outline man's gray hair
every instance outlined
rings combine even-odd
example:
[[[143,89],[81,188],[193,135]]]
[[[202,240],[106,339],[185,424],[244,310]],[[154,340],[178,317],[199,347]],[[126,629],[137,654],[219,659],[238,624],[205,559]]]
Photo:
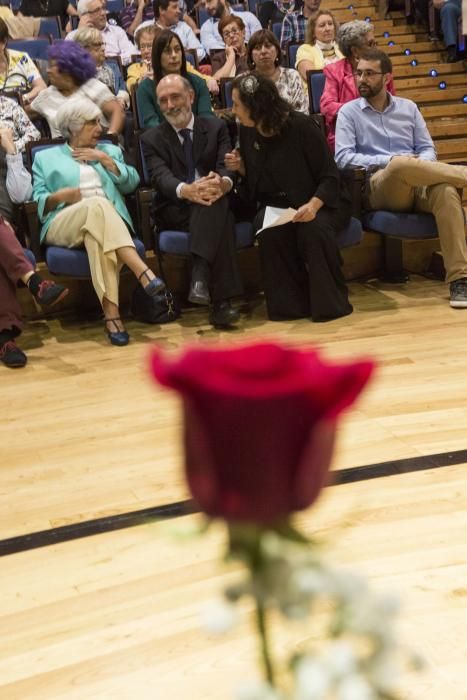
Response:
[[[81,16],[89,12],[89,6],[95,1],[93,0],[79,0],[78,4],[77,5],[77,11],[79,16]]]
[[[102,113],[95,103],[85,96],[69,97],[64,104],[57,110],[56,121],[57,127],[64,138],[69,139],[74,134],[79,133],[86,122],[91,121],[99,117],[102,117]]]
[[[362,41],[367,33],[374,31],[374,25],[369,22],[358,20],[354,20],[341,25],[337,34],[337,42],[340,50],[346,58],[350,58],[352,54],[351,49],[354,47],[362,47]]]

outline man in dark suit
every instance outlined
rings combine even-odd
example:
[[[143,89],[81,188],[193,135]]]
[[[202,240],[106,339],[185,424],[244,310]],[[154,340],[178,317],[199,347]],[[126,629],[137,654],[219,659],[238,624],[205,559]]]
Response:
[[[158,83],[156,92],[161,111],[167,121],[148,131],[142,137],[144,155],[152,182],[162,199],[162,204],[155,213],[158,224],[166,228],[189,231],[192,262],[192,278],[188,300],[195,304],[208,305],[212,302],[210,321],[214,326],[229,326],[238,321],[238,313],[231,307],[230,299],[242,293],[242,285],[237,265],[233,216],[230,210],[227,194],[232,189],[234,176],[224,166],[225,155],[232,149],[226,125],[220,120],[195,117],[192,112],[194,93],[189,82],[179,75],[167,75]]]

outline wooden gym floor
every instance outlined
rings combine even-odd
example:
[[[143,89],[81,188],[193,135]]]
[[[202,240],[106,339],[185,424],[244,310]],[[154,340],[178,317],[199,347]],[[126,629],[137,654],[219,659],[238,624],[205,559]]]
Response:
[[[125,699],[228,700],[240,677],[255,674],[255,650],[247,620],[233,634],[214,639],[201,629],[198,610],[219,590],[225,575],[217,560],[222,535],[216,528],[208,537],[186,543],[175,542],[169,528],[200,516],[183,516],[160,525],[144,523],[149,512],[164,517],[183,513],[188,495],[183,481],[178,399],[154,385],[147,374],[147,355],[153,343],[174,352],[190,342],[235,343],[258,338],[277,338],[294,344],[319,346],[328,357],[372,356],[380,363],[376,378],[353,410],[343,419],[333,468],[340,471],[336,485],[327,489],[319,506],[299,518],[305,530],[332,536],[330,558],[368,576],[376,589],[399,592],[405,605],[399,628],[403,641],[426,657],[426,672],[403,678],[404,700],[465,700],[467,696],[467,574],[465,534],[467,527],[467,311],[450,309],[445,284],[415,276],[408,285],[391,286],[378,282],[350,283],[354,315],[328,324],[267,322],[261,297],[253,298],[236,332],[212,331],[202,311],[187,311],[179,322],[159,328],[128,321],[132,342],[126,349],[110,347],[99,323],[82,323],[69,316],[54,316],[28,324],[20,341],[30,360],[26,369],[12,372],[0,366],[2,406],[0,453],[0,700]],[[278,631],[278,650],[287,642]]]

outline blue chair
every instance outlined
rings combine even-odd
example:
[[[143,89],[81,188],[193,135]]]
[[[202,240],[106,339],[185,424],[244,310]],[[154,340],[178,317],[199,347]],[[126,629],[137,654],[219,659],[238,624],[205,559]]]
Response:
[[[257,2],[257,0],[248,0],[248,10],[254,14],[256,14]]]
[[[70,249],[57,246],[47,246],[41,247],[39,240],[39,223],[37,215],[37,206],[35,202],[29,202],[27,208],[27,215],[30,226],[31,242],[34,254],[39,257],[44,256],[49,271],[52,275],[82,279],[90,279],[91,275],[88,256],[84,248],[76,248]],[[35,155],[40,151],[64,143],[63,138],[45,141],[31,142],[27,145],[27,157],[32,167]],[[145,247],[142,241],[137,238],[133,238],[136,249],[141,258],[145,257]]]
[[[197,22],[198,27],[201,27],[211,16],[205,7],[200,6],[196,8],[196,12]]]
[[[193,68],[197,69],[198,67],[196,50],[185,50],[185,55],[187,63],[188,61],[192,66]]]
[[[30,249],[24,248],[23,247],[23,251],[25,255],[25,256],[33,267],[34,268],[36,268],[36,259],[33,253]]]
[[[324,73],[320,71],[309,70],[306,74],[306,79],[309,97],[309,108],[310,114],[315,114],[320,113],[320,100],[323,93],[326,79]]]
[[[8,41],[8,48],[19,51],[25,52],[34,60],[48,60],[48,51],[51,44],[51,41],[49,37],[39,37],[31,39],[11,40]]]
[[[396,283],[405,282],[410,278],[403,268],[403,240],[423,240],[439,238],[435,217],[431,214],[425,213],[405,213],[380,210],[366,211],[361,218],[365,230],[380,234],[383,240],[384,252],[384,267],[382,278],[386,281]]]
[[[281,38],[282,30],[282,22],[275,22],[277,23],[273,23],[271,28],[278,41],[280,42]]]
[[[42,36],[52,36],[55,41],[61,39],[61,24],[60,19],[57,15],[52,17],[47,17],[41,18],[40,25],[40,29],[39,34]]]
[[[291,42],[287,46],[287,63],[290,68],[295,68],[296,58],[297,52],[299,47],[301,46],[302,42],[296,43]]]
[[[124,7],[124,0],[107,0],[106,5],[106,12],[109,13],[119,13]]]
[[[225,108],[231,108],[233,104],[232,95],[233,81],[230,77],[226,79],[221,79],[220,86],[222,105]]]

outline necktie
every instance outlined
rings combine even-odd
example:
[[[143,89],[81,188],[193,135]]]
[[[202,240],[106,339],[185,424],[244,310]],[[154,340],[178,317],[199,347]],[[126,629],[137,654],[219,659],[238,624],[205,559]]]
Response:
[[[185,157],[186,166],[187,170],[187,180],[186,180],[188,184],[194,182],[195,178],[195,168],[193,150],[193,143],[191,138],[191,134],[189,129],[185,128],[180,130],[179,132],[183,139],[183,149]]]

